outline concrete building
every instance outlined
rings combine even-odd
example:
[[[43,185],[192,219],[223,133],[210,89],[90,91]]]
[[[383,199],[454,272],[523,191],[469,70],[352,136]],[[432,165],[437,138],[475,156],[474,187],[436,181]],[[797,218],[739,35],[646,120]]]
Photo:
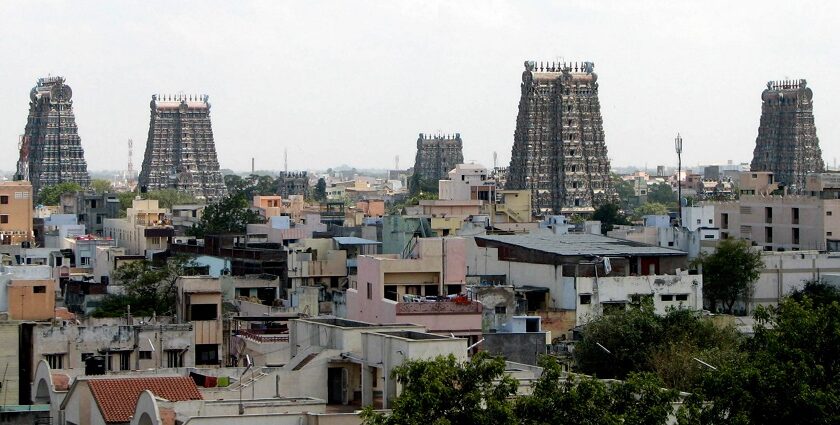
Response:
[[[0,182],[0,245],[18,245],[24,242],[33,242],[33,187],[28,181],[13,181],[11,182]]]
[[[205,367],[223,365],[223,349],[222,297],[220,279],[203,276],[181,276],[176,283],[177,289],[176,312],[178,323],[190,323],[194,329],[195,365]]]
[[[589,318],[612,308],[622,308],[650,296],[658,313],[664,313],[669,306],[702,309],[702,276],[687,274],[688,262],[687,253],[674,249],[654,246],[592,234],[563,234],[545,230],[524,235],[475,236],[475,245],[470,245],[467,263],[468,274],[472,276],[504,276],[505,282],[522,292],[527,304],[525,311],[542,316],[544,328],[556,336],[567,333],[572,327],[585,323]]]
[[[766,251],[815,250],[825,250],[833,240],[837,240],[840,235],[840,195],[840,178],[837,173],[811,174],[807,180],[806,190],[800,195],[748,195],[743,193],[737,202],[708,203],[715,209],[716,220],[719,224],[722,239],[731,238],[747,240]]]
[[[461,294],[466,294],[465,240],[461,238],[419,238],[409,258],[400,258],[394,255],[363,255],[358,258],[358,275],[347,291],[347,317],[352,320],[359,320],[374,323],[415,323],[425,326],[429,331],[470,337],[477,340],[481,332],[482,308],[480,303],[470,300]]]
[[[175,233],[169,217],[169,211],[160,207],[157,200],[147,200],[135,199],[132,203],[132,207],[127,209],[125,219],[106,219],[104,226],[104,236],[115,240],[118,246],[126,248],[128,254],[135,255],[143,255],[149,258],[153,254],[167,250],[169,244]]]
[[[76,212],[78,219],[78,223],[84,225],[89,233],[95,235],[102,236],[104,229],[104,220],[109,219],[118,218],[120,211],[120,202],[116,193],[106,193],[102,194],[86,193],[77,193],[76,198],[77,205]]]
[[[438,181],[438,199],[454,201],[479,200],[487,202],[494,202],[496,198],[496,182],[490,178],[488,170],[483,166],[479,164],[457,164],[454,169],[448,171],[448,179]]]
[[[207,205],[199,204],[186,204],[182,205],[173,205],[171,211],[171,221],[177,235],[184,235],[187,230],[198,224],[201,220],[205,206]]]

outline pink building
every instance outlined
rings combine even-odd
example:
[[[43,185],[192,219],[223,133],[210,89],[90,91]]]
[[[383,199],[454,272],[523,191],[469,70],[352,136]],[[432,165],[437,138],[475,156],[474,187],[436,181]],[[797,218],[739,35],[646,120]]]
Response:
[[[476,339],[481,336],[482,304],[465,298],[466,268],[466,244],[463,238],[420,238],[410,258],[401,258],[395,255],[363,255],[358,257],[358,271],[355,288],[347,289],[347,319],[383,324],[408,323],[422,325],[432,333],[466,336]]]

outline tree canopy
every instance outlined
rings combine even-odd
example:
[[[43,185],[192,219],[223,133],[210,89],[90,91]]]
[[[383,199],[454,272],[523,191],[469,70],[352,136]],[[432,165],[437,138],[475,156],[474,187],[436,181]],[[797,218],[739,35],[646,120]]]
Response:
[[[601,232],[604,234],[613,229],[615,225],[625,225],[630,224],[626,216],[622,213],[617,204],[603,204],[593,213],[592,219],[601,221]]]
[[[674,205],[675,207],[677,200],[677,194],[668,183],[664,183],[649,184],[647,188],[647,201],[653,203],[660,203],[669,206]]]
[[[114,188],[109,180],[101,179],[94,179],[91,181],[90,188],[97,194],[103,194],[111,191]]]
[[[649,202],[638,206],[635,208],[633,213],[635,217],[641,218],[647,215],[667,215],[669,211],[668,206],[664,204],[653,202]]]
[[[111,284],[122,285],[124,289],[123,294],[112,294],[105,297],[97,310],[92,314],[96,317],[119,317],[125,315],[130,305],[132,314],[137,316],[170,315],[175,313],[176,281],[179,276],[189,275],[196,265],[186,257],[172,257],[164,264],[156,265],[146,260],[137,261],[124,264],[111,273]]]
[[[317,182],[314,189],[312,193],[314,200],[318,202],[322,202],[327,199],[327,195],[326,191],[327,187],[325,179],[322,176]]]
[[[717,306],[721,305],[722,311],[732,314],[737,302],[745,302],[752,293],[754,281],[757,281],[764,266],[760,252],[752,249],[746,241],[731,239],[725,239],[719,243],[714,253],[699,257],[698,264],[702,266],[703,280],[703,295],[709,302],[711,311],[718,311]]]
[[[188,235],[203,238],[205,235],[212,234],[244,233],[248,224],[262,223],[264,220],[259,214],[249,208],[249,201],[243,191],[230,193],[217,201],[206,206],[198,223],[186,231]]]
[[[72,182],[63,182],[56,184],[43,187],[40,191],[38,198],[38,203],[45,205],[59,205],[61,195],[66,194],[73,194],[81,192],[83,189],[78,183]]]

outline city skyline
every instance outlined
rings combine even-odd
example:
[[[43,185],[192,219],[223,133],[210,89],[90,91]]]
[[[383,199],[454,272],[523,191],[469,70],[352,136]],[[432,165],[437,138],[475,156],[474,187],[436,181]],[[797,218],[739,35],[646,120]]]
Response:
[[[596,62],[606,142],[613,166],[673,164],[673,139],[678,131],[685,137],[685,163],[749,162],[755,144],[761,110],[760,94],[768,80],[805,78],[814,91],[814,115],[826,165],[831,166],[840,154],[840,125],[830,119],[840,107],[836,55],[828,54],[838,40],[831,27],[829,3],[813,8],[761,3],[727,5],[715,2],[683,5],[655,1],[638,7],[619,3],[573,2],[560,6],[544,3],[449,4],[445,3],[368,3],[357,7],[327,2],[299,8],[290,4],[257,3],[196,9],[187,3],[162,8],[92,2],[81,4],[2,3],[0,11],[6,18],[0,28],[0,47],[11,64],[0,71],[0,146],[14,149],[25,125],[29,91],[39,76],[62,75],[72,82],[78,129],[90,170],[123,169],[127,161],[126,140],[134,139],[136,168],[148,133],[148,98],[155,93],[209,94],[221,168],[249,171],[254,156],[257,169],[283,170],[283,152],[288,149],[289,169],[323,169],[345,163],[358,168],[391,168],[398,154],[401,169],[411,166],[417,133],[462,133],[465,160],[491,166],[494,150],[500,167],[509,165],[524,60]],[[16,158],[8,158],[0,169],[13,170]]]

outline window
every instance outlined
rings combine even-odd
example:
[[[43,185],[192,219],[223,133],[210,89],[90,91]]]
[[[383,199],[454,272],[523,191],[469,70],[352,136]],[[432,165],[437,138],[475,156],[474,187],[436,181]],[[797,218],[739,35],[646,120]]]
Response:
[[[795,244],[799,244],[800,236],[800,229],[798,228],[792,228],[792,243]]]
[[[792,224],[799,224],[799,208],[792,208]]]
[[[372,284],[371,282],[367,282],[367,297],[368,299],[372,299]]]
[[[773,228],[771,227],[765,227],[765,242],[768,243],[772,243],[773,241]]]
[[[0,215],[0,224],[4,224],[8,223],[9,219],[9,216],[7,215]]]
[[[674,296],[669,294],[668,295],[662,294],[664,295],[660,295],[660,297],[661,301],[666,302],[666,301],[668,302],[673,301]]]
[[[826,215],[828,216],[832,216],[832,211],[826,211]]]
[[[140,351],[139,354],[139,359],[142,360],[151,360],[152,358],[152,351]]]
[[[729,238],[729,233],[727,232],[721,232],[721,239],[724,240]]]
[[[38,286],[33,286],[33,293],[42,293],[42,294],[46,293],[46,286],[40,285]]]
[[[721,216],[721,228],[724,229],[728,229],[729,225],[729,214],[727,213],[722,213]]]
[[[506,314],[506,306],[502,305],[499,305],[495,306],[495,314]]]
[[[772,207],[765,207],[765,222],[768,223],[772,223],[773,221],[773,212]]]
[[[591,294],[584,294],[580,295],[580,304],[582,305],[591,304]]]
[[[0,204],[8,204],[9,202],[9,198],[7,195],[3,195],[1,196],[0,197]]]
[[[216,304],[194,304],[190,306],[190,320],[215,320],[218,316],[217,311],[218,309]]]
[[[195,357],[196,355],[195,365],[219,365],[218,350],[218,344],[196,344],[195,348],[196,352]]]
[[[44,356],[51,369],[63,369],[63,361],[64,353],[58,353],[56,354],[45,354]]]
[[[171,368],[176,368],[183,367],[182,356],[183,351],[179,350],[166,350],[167,360],[167,366]]]
[[[687,301],[688,299],[688,294],[678,294],[676,295],[675,296],[675,300],[678,301]]]

